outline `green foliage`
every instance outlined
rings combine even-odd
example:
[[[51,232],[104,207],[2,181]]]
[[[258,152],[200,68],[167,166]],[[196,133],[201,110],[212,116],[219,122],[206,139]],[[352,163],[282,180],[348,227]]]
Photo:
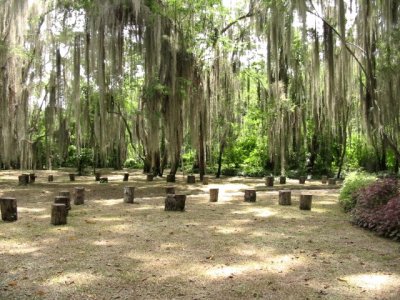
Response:
[[[88,148],[82,148],[79,154],[78,153],[76,146],[72,145],[71,144],[68,148],[68,157],[65,163],[65,166],[70,167],[76,167],[79,174],[83,174],[86,167],[93,165],[93,150]]]
[[[130,158],[124,162],[124,168],[137,169],[139,169],[143,167],[143,162],[138,159]]]
[[[376,177],[370,174],[364,172],[360,172],[356,171],[351,173],[347,175],[343,183],[343,185],[340,191],[339,198],[339,202],[343,209],[347,212],[351,210],[355,207],[356,203],[356,194],[361,188],[366,186],[375,181]]]

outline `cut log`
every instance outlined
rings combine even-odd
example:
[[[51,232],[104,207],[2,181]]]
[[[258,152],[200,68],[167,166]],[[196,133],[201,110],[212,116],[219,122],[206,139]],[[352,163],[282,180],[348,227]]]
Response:
[[[203,176],[203,182],[202,180],[203,185],[208,185],[209,183],[209,177],[207,176]]]
[[[100,181],[101,175],[101,173],[100,172],[96,172],[95,175],[95,181]]]
[[[328,185],[336,185],[336,179],[334,178],[329,178],[328,181]]]
[[[17,221],[18,217],[17,216],[17,203],[16,198],[8,197],[4,197],[0,198],[0,203],[2,220],[8,222],[10,222]]]
[[[66,206],[67,212],[68,215],[68,211],[71,209],[70,202],[70,198],[65,196],[56,196],[54,200],[54,203],[57,204],[64,204]]]
[[[22,174],[18,176],[19,185],[27,185],[29,182],[29,174]]]
[[[153,181],[154,177],[154,175],[152,174],[147,174],[146,180],[149,181]]]
[[[270,187],[274,186],[274,177],[272,176],[267,176],[266,179],[266,186]]]
[[[299,206],[300,210],[311,210],[312,200],[312,195],[308,194],[303,194],[301,195],[300,196],[300,201]]]
[[[135,187],[131,186],[127,186],[129,187],[124,187],[124,203],[134,203],[134,193]]]
[[[168,174],[166,178],[166,181],[169,182],[175,182],[176,181],[175,174]]]
[[[196,180],[194,175],[188,175],[187,178],[187,183],[190,184],[194,184]]]
[[[175,187],[167,187],[165,188],[166,190],[166,194],[175,194]]]
[[[29,182],[31,183],[35,183],[36,177],[38,177],[34,174],[36,173],[30,173],[29,176]]]
[[[280,184],[286,184],[286,176],[280,176],[280,182],[279,180]]]
[[[77,205],[83,205],[84,203],[84,199],[85,193],[84,195],[85,189],[82,187],[75,187],[74,198],[74,204]]]
[[[165,211],[184,211],[185,207],[186,195],[176,195],[168,194],[165,200]]]
[[[210,196],[210,202],[217,202],[218,200],[219,189],[217,188],[212,188],[209,190]]]
[[[60,196],[68,198],[68,203],[65,203],[68,211],[69,210],[71,209],[71,195],[69,191],[60,191],[59,193],[59,197]],[[58,202],[53,202],[56,203]]]
[[[321,180],[322,184],[326,184],[328,180],[328,177],[324,175],[325,176],[322,176]]]
[[[279,191],[279,205],[291,205],[291,191]]]
[[[75,181],[75,174],[74,173],[70,173],[69,176],[70,181]]]
[[[100,177],[99,183],[108,183],[108,177]]]
[[[67,224],[67,210],[65,204],[58,204],[54,203],[52,204],[51,215],[51,224],[54,225],[63,225]]]
[[[299,179],[299,184],[305,184],[306,178],[305,176],[300,176]]]
[[[127,172],[125,173],[124,174],[123,181],[128,181],[129,179],[129,173]]]
[[[54,176],[52,175],[48,175],[48,182],[53,182],[54,180]]]
[[[249,190],[245,190],[244,199],[245,202],[256,202],[256,191],[252,189],[247,189]]]

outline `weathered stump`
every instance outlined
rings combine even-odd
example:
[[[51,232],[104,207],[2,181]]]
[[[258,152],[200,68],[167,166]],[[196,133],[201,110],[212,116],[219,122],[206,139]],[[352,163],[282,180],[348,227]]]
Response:
[[[0,203],[2,220],[8,222],[18,221],[17,220],[17,203],[16,198],[8,197],[4,197],[0,198]]]
[[[68,215],[68,211],[71,209],[70,202],[70,198],[65,196],[56,196],[54,200],[54,203],[57,204],[64,204],[66,208],[67,212],[67,216]]]
[[[299,179],[299,184],[305,184],[306,178],[305,176],[300,176]]]
[[[129,179],[129,173],[127,172],[125,173],[124,174],[123,181],[128,181]]]
[[[70,173],[69,176],[70,181],[75,181],[75,174],[74,173]]]
[[[166,190],[166,194],[175,194],[175,187],[166,187],[165,190]]]
[[[124,187],[124,203],[134,203],[134,193],[135,187],[131,186],[127,186],[129,187]]]
[[[19,185],[27,185],[29,182],[29,174],[22,174],[18,176]]]
[[[272,176],[267,176],[266,179],[266,186],[270,187],[274,186],[274,177]]]
[[[147,174],[146,179],[148,181],[153,181],[154,177],[154,175],[152,174]]]
[[[193,184],[197,181],[196,180],[194,175],[188,175],[187,178],[187,183],[189,184]]]
[[[186,195],[176,195],[168,194],[165,200],[165,211],[184,211],[185,207]]]
[[[256,202],[256,190],[251,189],[253,190],[248,189],[250,190],[245,190],[244,199],[245,202]]]
[[[279,191],[279,205],[291,205],[291,191]]]
[[[168,174],[166,178],[167,183],[168,182],[172,182],[171,183],[176,181],[175,174]]]
[[[101,175],[101,173],[99,172],[95,172],[95,181],[100,181]]]
[[[29,176],[29,182],[31,183],[35,183],[36,177],[38,177],[34,174],[36,173],[30,173]]]
[[[67,210],[70,210],[71,208],[71,195],[69,191],[60,191],[59,194],[59,196],[68,198],[68,202],[66,204],[65,202]],[[56,203],[58,202],[53,202]],[[60,203],[62,203],[61,201]]]
[[[202,180],[203,185],[208,185],[209,183],[209,177],[207,176],[203,176],[203,182]]]
[[[325,176],[322,176],[321,180],[322,184],[326,184],[328,180],[328,177],[324,175]]]
[[[299,206],[300,210],[311,210],[312,199],[312,195],[308,194],[303,194],[301,195],[300,196],[300,201]]]
[[[67,224],[67,209],[65,204],[58,204],[54,203],[52,204],[51,215],[51,224],[54,225],[63,225]]]
[[[280,184],[286,184],[286,176],[280,176],[280,181],[279,179]]]
[[[52,175],[48,175],[48,182],[53,182],[54,180],[54,176]]]
[[[77,205],[83,205],[84,203],[84,195],[85,189],[82,187],[75,187],[74,198],[74,204]]]
[[[108,177],[100,177],[99,183],[108,183]]]
[[[334,178],[329,178],[328,181],[328,185],[336,185],[336,179]]]
[[[212,188],[209,190],[210,196],[210,202],[217,202],[218,200],[219,189],[217,188]]]

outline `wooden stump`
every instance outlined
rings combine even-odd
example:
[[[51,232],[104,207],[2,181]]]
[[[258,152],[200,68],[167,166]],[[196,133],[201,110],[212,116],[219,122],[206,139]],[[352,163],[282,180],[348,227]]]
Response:
[[[8,197],[4,197],[0,198],[0,203],[2,220],[8,222],[10,222],[17,221],[18,217],[17,216],[17,203],[16,198]]]
[[[334,178],[329,178],[328,181],[328,185],[336,185],[336,179]]]
[[[299,184],[305,184],[306,178],[305,176],[300,176],[299,179]]]
[[[175,182],[176,181],[175,174],[168,174],[166,178],[166,181],[169,182]]]
[[[82,187],[75,187],[74,200],[74,204],[77,205],[83,205],[84,203],[84,195],[85,189]]]
[[[203,176],[203,182],[202,180],[203,185],[208,185],[209,183],[209,177],[207,176]]]
[[[184,211],[185,207],[186,195],[176,195],[168,194],[165,200],[165,211]]]
[[[280,182],[279,180],[280,184],[286,184],[286,176],[280,176]]]
[[[217,188],[212,188],[209,190],[210,196],[210,202],[217,202],[218,200],[219,189]]]
[[[54,200],[54,203],[57,204],[64,204],[65,206],[67,211],[67,215],[68,215],[68,211],[71,209],[70,204],[70,198],[65,196],[56,196]]]
[[[127,173],[124,173],[123,181],[128,181],[129,179],[129,173],[125,172]]]
[[[95,175],[95,181],[100,181],[101,175],[101,173],[100,172],[96,172]]]
[[[129,187],[124,187],[124,203],[134,203],[134,193],[135,187],[131,186],[127,186]]]
[[[71,208],[71,196],[69,191],[60,191],[59,194],[59,196],[68,198],[68,202],[66,204],[65,202],[67,210],[70,210]],[[53,202],[56,203],[58,202]],[[59,202],[62,203],[64,202]]]
[[[279,191],[279,205],[291,205],[291,191]]]
[[[99,183],[108,183],[108,177],[100,177]]]
[[[152,174],[147,174],[146,179],[148,181],[153,181],[154,177],[154,175]]]
[[[312,199],[312,195],[308,194],[300,195],[300,202],[299,206],[300,210],[311,210]]]
[[[29,182],[29,174],[22,174],[18,176],[19,185],[27,185]]]
[[[35,173],[30,173],[29,176],[29,182],[31,183],[35,183],[35,180],[37,176],[36,177]]]
[[[69,176],[70,181],[75,181],[75,174],[74,173],[70,173]]]
[[[48,175],[48,182],[53,182],[54,180],[54,176],[52,175]]]
[[[326,184],[328,180],[328,177],[326,176],[322,176],[321,180],[322,184]]]
[[[256,202],[256,191],[254,190],[245,190],[244,199],[245,202]]]
[[[52,203],[51,218],[51,224],[54,225],[63,225],[67,224],[67,210],[65,204],[58,204],[54,203],[53,205]]]
[[[166,194],[175,194],[175,187],[166,187],[165,190],[166,190]]]
[[[274,177],[272,176],[267,176],[266,179],[266,186],[271,187],[275,186],[274,185]]]
[[[196,180],[194,175],[188,175],[187,178],[187,183],[190,184],[194,184]]]

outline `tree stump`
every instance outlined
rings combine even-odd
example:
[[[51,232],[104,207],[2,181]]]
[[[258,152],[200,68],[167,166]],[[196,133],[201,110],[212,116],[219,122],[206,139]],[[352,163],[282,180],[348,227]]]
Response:
[[[176,181],[175,174],[168,174],[166,178],[166,181],[169,182],[175,182]]]
[[[291,205],[291,191],[279,191],[279,205]]]
[[[31,183],[35,183],[35,180],[37,176],[36,177],[35,173],[30,173],[29,176],[29,182]]]
[[[299,206],[300,210],[311,210],[312,199],[312,195],[308,194],[303,194],[301,195],[300,196],[300,202]]]
[[[175,194],[175,187],[166,187],[165,190],[166,190],[166,194]]]
[[[326,184],[328,180],[328,177],[324,175],[325,176],[322,176],[321,180],[322,184]]]
[[[51,224],[54,225],[63,225],[67,224],[67,210],[65,204],[58,204],[54,203],[52,204],[51,217]]]
[[[127,172],[125,173],[124,174],[123,181],[128,181],[129,179],[129,173]]]
[[[209,183],[209,177],[207,176],[203,176],[203,182],[202,180],[203,185],[208,185]]]
[[[187,178],[187,183],[190,184],[194,184],[196,180],[194,175],[188,175]]]
[[[108,183],[108,177],[100,177],[99,183]]]
[[[129,187],[124,187],[124,203],[134,203],[134,193],[135,187],[131,186],[127,186]]]
[[[70,210],[71,208],[71,196],[69,191],[60,191],[59,194],[59,196],[68,198],[68,202],[66,204],[65,202],[67,210]],[[58,202],[53,202],[56,203]],[[64,202],[59,202],[62,203]]]
[[[168,194],[165,200],[165,211],[184,211],[185,207],[186,195],[176,195]]]
[[[100,172],[96,172],[95,175],[95,181],[100,181],[101,175],[101,173]]]
[[[305,184],[306,178],[305,176],[300,176],[299,179],[299,184]]]
[[[70,198],[65,196],[56,196],[54,200],[54,203],[57,204],[64,204],[66,208],[67,212],[67,216],[68,215],[68,211],[71,209],[70,202]]]
[[[245,202],[256,202],[256,191],[254,190],[245,190],[244,199]]]
[[[53,182],[54,180],[54,176],[52,175],[48,175],[48,182]]]
[[[275,186],[274,185],[274,177],[272,176],[267,176],[266,179],[266,186],[271,187]]]
[[[8,222],[18,221],[17,220],[17,203],[16,198],[8,197],[4,197],[0,198],[0,205],[2,220]]]
[[[280,176],[280,182],[279,180],[280,184],[286,184],[286,176]]]
[[[75,187],[74,200],[74,204],[77,205],[83,205],[84,203],[84,195],[85,189],[82,187]]]
[[[217,202],[218,200],[219,189],[217,188],[212,188],[209,190],[210,196],[210,202]]]
[[[329,178],[328,181],[328,185],[336,185],[336,179],[334,178]]]
[[[69,176],[70,181],[75,181],[75,174],[74,173],[70,173]]]
[[[154,177],[154,175],[152,174],[147,174],[146,179],[148,181],[153,181]]]
[[[18,176],[19,185],[27,185],[29,182],[29,174],[22,174]]]

